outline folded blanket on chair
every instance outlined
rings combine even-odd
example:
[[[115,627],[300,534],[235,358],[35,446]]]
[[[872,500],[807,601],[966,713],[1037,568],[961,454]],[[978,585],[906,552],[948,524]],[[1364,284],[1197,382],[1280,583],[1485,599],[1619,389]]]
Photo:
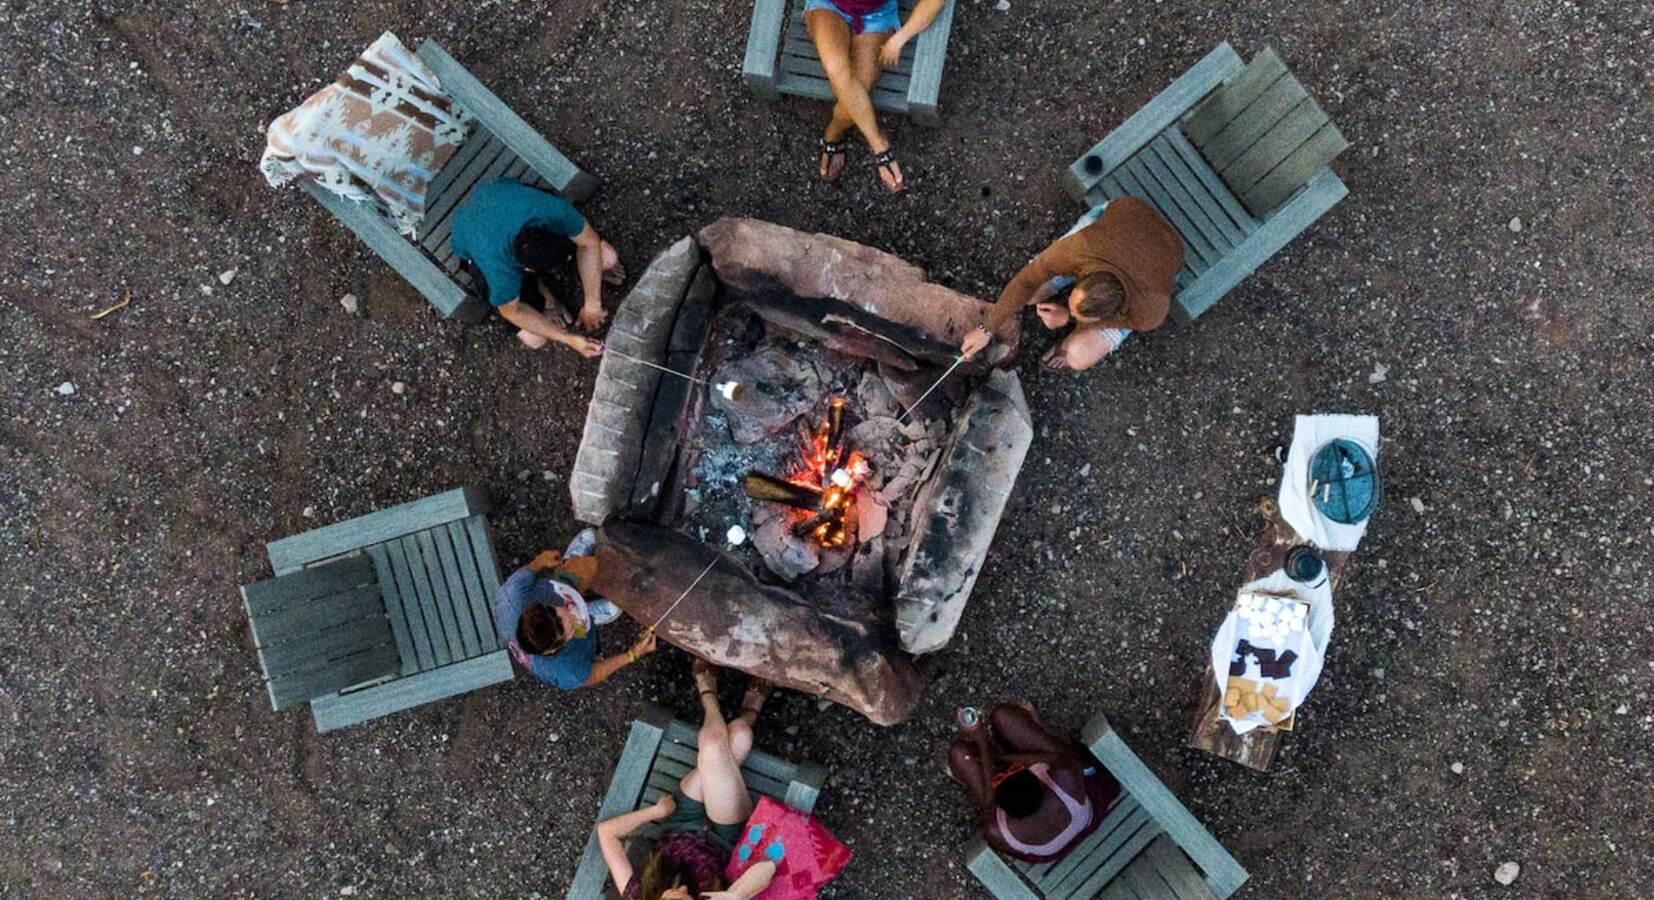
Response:
[[[403,234],[415,235],[425,212],[425,195],[431,180],[466,138],[472,116],[444,93],[434,74],[389,31],[380,37],[334,82],[270,124],[260,168],[272,186],[280,186],[306,176],[332,192],[358,200],[374,200]]]

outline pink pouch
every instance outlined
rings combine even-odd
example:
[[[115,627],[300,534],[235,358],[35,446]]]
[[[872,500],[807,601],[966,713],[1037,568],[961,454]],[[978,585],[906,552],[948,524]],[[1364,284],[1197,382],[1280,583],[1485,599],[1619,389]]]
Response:
[[[732,883],[751,866],[767,859],[777,863],[777,873],[767,888],[758,894],[755,900],[814,900],[820,887],[832,880],[850,861],[853,853],[811,816],[766,797],[760,797],[725,870],[725,877]]]

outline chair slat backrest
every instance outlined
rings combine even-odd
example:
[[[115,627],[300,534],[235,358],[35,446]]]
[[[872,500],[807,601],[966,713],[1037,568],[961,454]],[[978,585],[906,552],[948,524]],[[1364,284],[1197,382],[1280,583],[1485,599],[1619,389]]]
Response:
[[[273,708],[278,709],[398,672],[401,660],[371,559],[355,554],[241,588],[259,660]]]
[[[1182,121],[1181,130],[1251,214],[1264,219],[1296,191],[1306,185],[1349,145],[1324,111],[1273,51],[1266,48],[1233,79],[1217,89]]]

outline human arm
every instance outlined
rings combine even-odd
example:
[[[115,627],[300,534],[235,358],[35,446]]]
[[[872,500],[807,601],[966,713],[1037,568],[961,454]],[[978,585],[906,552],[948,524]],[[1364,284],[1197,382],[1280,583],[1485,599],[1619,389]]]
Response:
[[[605,864],[618,890],[623,892],[633,877],[633,868],[624,848],[624,839],[644,825],[664,819],[675,810],[675,800],[672,794],[664,794],[654,804],[601,822],[595,827],[600,849]]]
[[[880,51],[880,63],[887,68],[893,66],[899,61],[901,52],[906,44],[928,28],[941,12],[947,0],[919,0],[909,15],[906,22],[886,40]]]
[[[966,335],[961,345],[961,352],[967,359],[975,356],[991,342],[993,332],[1035,298],[1037,292],[1049,282],[1051,278],[1061,273],[1059,267],[1062,257],[1053,253],[1063,244],[1059,241],[1026,265],[1013,277],[984,318],[983,324]]]
[[[579,315],[579,323],[582,328],[590,330],[601,326],[606,316],[602,303],[601,291],[602,283],[602,237],[587,223],[572,239],[576,247],[576,264],[583,292],[583,303]]]
[[[773,879],[777,869],[776,863],[767,859],[750,866],[728,889],[721,891],[703,892],[700,896],[702,900],[749,900],[765,890]]]
[[[602,342],[572,334],[549,317],[525,303],[518,297],[496,308],[501,317],[519,329],[538,336],[567,346],[586,357],[600,356],[603,351]]]
[[[623,668],[654,652],[657,646],[655,632],[646,630],[632,646],[625,652],[608,657],[595,663],[586,681],[580,686],[587,687],[601,683]]]

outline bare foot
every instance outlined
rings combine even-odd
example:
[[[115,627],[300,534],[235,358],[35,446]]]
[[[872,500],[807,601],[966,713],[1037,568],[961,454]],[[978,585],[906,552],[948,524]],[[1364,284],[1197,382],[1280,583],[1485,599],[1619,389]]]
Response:
[[[820,177],[827,182],[835,182],[842,172],[845,164],[848,141],[823,138],[821,145],[821,152],[818,169]]]
[[[613,246],[605,241],[601,247],[601,263],[602,267],[601,276],[605,283],[611,285],[620,285],[624,280],[627,272],[619,259],[618,253]]]
[[[874,162],[880,179],[889,193],[899,193],[906,189],[905,178],[899,163],[896,159],[892,149],[888,147],[881,151],[877,151],[874,156]]]

